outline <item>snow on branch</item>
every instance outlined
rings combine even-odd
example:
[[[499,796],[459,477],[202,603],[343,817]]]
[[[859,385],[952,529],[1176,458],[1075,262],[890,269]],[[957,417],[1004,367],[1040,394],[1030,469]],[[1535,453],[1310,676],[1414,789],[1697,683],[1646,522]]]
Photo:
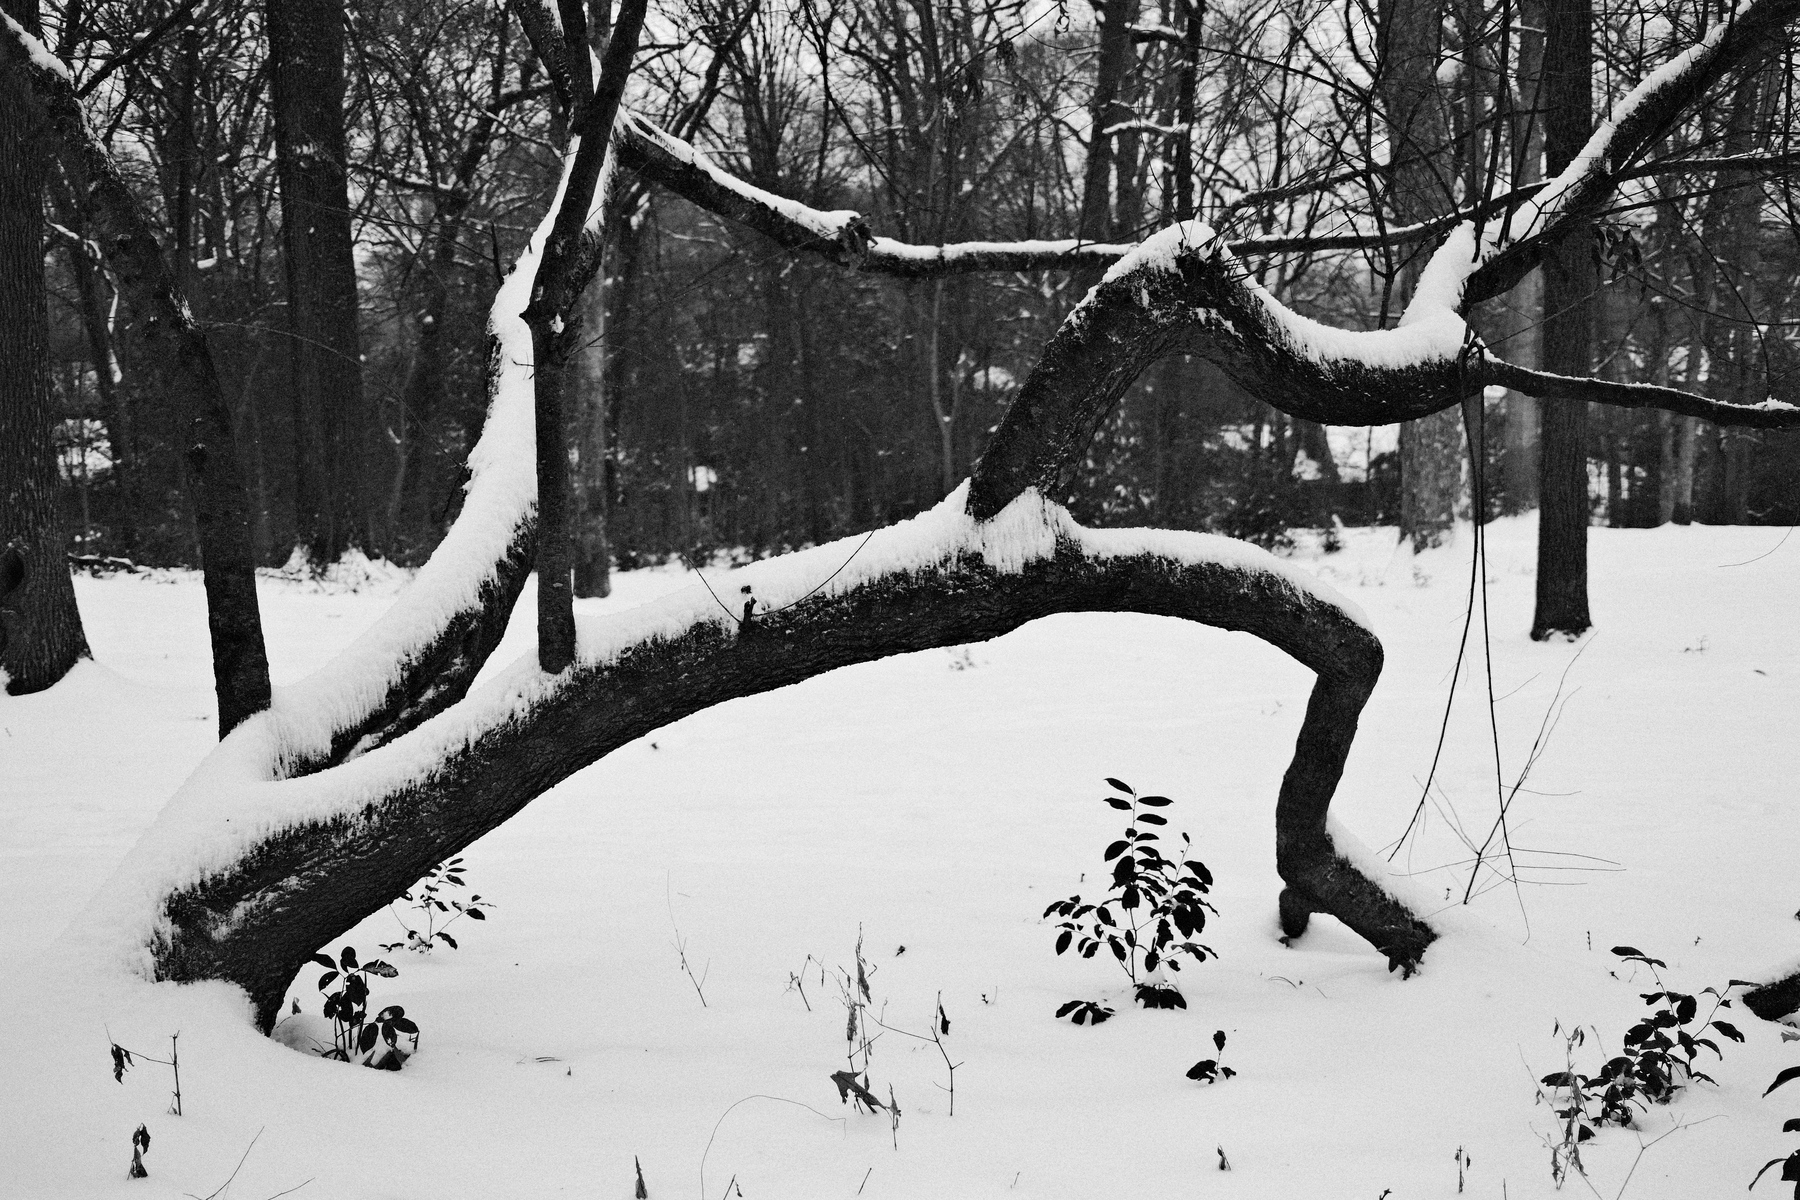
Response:
[[[1621,383],[1595,378],[1565,376],[1513,365],[1484,352],[1481,367],[1482,379],[1542,399],[1597,402],[1617,407],[1659,409],[1724,425],[1751,428],[1800,428],[1800,406],[1772,398],[1753,405],[1718,400],[1661,385]]]
[[[1479,244],[1471,260],[1448,259],[1433,265],[1442,277],[1455,278],[1462,309],[1507,292],[1537,265],[1543,249],[1574,224],[1599,214],[1621,180],[1633,176],[1636,166],[1686,109],[1697,103],[1711,85],[1779,39],[1785,29],[1800,19],[1800,0],[1743,0],[1692,46],[1653,71],[1615,105],[1568,167],[1507,216],[1481,224]]]
[[[1131,252],[1133,245],[1088,242],[1076,239],[960,242],[942,245],[917,245],[874,234],[860,214],[849,210],[822,211],[752,186],[717,166],[704,152],[645,119],[622,111],[614,131],[619,161],[639,175],[710,212],[756,230],[790,249],[815,253],[864,272],[914,278],[931,278],[972,272],[1106,268]],[[1460,218],[1453,216],[1373,234],[1305,235],[1247,238],[1228,243],[1237,254],[1360,249],[1422,241],[1451,227]]]

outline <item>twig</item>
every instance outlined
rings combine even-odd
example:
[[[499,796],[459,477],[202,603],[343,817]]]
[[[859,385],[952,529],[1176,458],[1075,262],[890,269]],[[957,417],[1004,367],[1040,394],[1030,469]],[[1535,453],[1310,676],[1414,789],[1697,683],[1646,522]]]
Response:
[[[752,1100],[767,1100],[799,1107],[824,1119],[842,1124],[846,1123],[846,1118],[829,1116],[806,1104],[786,1098],[764,1094],[754,1094],[739,1099],[726,1109],[715,1124],[702,1155],[699,1166],[700,1184],[700,1193],[702,1200],[706,1198],[705,1177],[706,1161],[718,1132],[724,1121],[737,1107]],[[735,1182],[735,1173],[732,1178]]]
[[[685,955],[685,940],[676,922],[672,904],[672,885],[666,876],[666,900],[672,928],[675,935],[675,946],[681,968],[693,984],[704,1008],[708,1006],[703,990],[703,984],[710,969],[710,959],[700,978],[696,978]]]
[[[215,1200],[235,1179],[264,1130],[260,1128],[258,1132],[253,1137],[230,1176],[216,1189],[203,1198],[196,1196],[192,1193],[183,1193],[195,1200]]]

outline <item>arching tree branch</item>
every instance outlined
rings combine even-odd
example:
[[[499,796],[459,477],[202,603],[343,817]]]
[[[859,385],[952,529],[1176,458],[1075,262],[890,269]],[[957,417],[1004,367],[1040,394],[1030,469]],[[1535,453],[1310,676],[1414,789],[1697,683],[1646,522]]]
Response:
[[[822,592],[785,607],[856,548],[850,541],[734,571],[722,585],[734,598],[742,587],[775,610],[740,622],[697,587],[624,619],[583,628],[580,662],[553,679],[524,662],[453,712],[326,778],[267,784],[241,793],[265,811],[294,814],[270,832],[218,850],[231,866],[165,893],[152,948],[154,974],[169,979],[227,978],[246,986],[266,1027],[296,969],[320,944],[388,901],[395,889],[505,820],[540,792],[624,743],[715,703],[796,683],[838,667],[899,653],[996,637],[1042,616],[1066,611],[1136,611],[1255,633],[1319,674],[1278,803],[1278,867],[1308,906],[1333,912],[1404,969],[1415,965],[1434,934],[1401,903],[1349,863],[1326,831],[1326,811],[1382,660],[1380,645],[1351,608],[1303,574],[1251,547],[1208,535],[1081,529],[1060,509],[1027,495],[994,522],[969,519],[959,493],[931,514],[878,534]],[[205,804],[201,788],[185,800]]]

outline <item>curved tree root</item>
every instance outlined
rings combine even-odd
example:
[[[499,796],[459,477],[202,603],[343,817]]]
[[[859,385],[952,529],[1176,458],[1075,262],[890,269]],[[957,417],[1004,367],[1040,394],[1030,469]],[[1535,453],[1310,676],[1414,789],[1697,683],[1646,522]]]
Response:
[[[1204,560],[1201,538],[1191,558],[1149,553],[1092,557],[1070,544],[1011,573],[970,554],[927,571],[888,573],[834,595],[823,594],[738,628],[721,620],[701,621],[676,636],[638,643],[606,663],[576,664],[545,697],[442,755],[430,769],[351,813],[272,833],[228,869],[164,901],[165,931],[152,950],[158,979],[227,979],[246,987],[264,1029],[272,1024],[293,974],[311,953],[396,896],[432,865],[494,828],[552,785],[645,733],[728,699],[770,691],[842,666],[896,654],[993,638],[1041,617],[1068,611],[1132,611],[1171,616],[1254,634],[1288,653],[1319,674],[1277,809],[1278,861],[1284,876],[1311,908],[1332,913],[1409,971],[1432,936],[1429,929],[1333,851],[1323,821],[1363,704],[1381,668],[1380,642],[1340,607],[1291,583],[1278,569]]]

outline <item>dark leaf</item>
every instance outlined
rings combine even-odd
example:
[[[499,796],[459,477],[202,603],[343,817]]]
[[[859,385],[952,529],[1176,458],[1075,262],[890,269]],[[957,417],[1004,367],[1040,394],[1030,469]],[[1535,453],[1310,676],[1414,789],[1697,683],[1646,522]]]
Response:
[[[1161,826],[1167,824],[1167,819],[1159,814],[1153,813],[1140,813],[1136,819],[1142,823]]]
[[[360,1052],[366,1053],[373,1048],[379,1033],[378,1027],[373,1024],[366,1024],[362,1028],[358,1041],[358,1048]]]
[[[453,937],[445,932],[441,931],[437,931],[434,936],[439,939],[441,939],[453,949],[459,948],[457,943]]]
[[[1763,1095],[1766,1096],[1786,1083],[1800,1077],[1800,1066],[1793,1066],[1781,1071],[1765,1091]]]
[[[1065,1003],[1058,1008],[1055,1013],[1055,1017],[1059,1019],[1064,1018],[1080,1006],[1084,1002],[1077,1000],[1072,1000]]]
[[[1106,849],[1103,856],[1103,861],[1110,861],[1117,857],[1130,847],[1126,840],[1117,840],[1110,844]]]
[[[1141,893],[1139,887],[1134,884],[1128,884],[1125,888],[1121,897],[1120,901],[1122,909],[1135,910],[1141,903]]]
[[[392,1028],[398,1032],[416,1036],[419,1031],[415,1022],[403,1016],[397,1016],[390,1023]]]
[[[318,982],[318,990],[324,991],[330,983],[339,977],[340,973],[338,970],[334,969],[321,976]]]
[[[469,917],[474,920],[485,920],[485,914],[482,910],[475,908],[470,908],[466,910]]]
[[[353,947],[345,946],[341,952],[338,965],[341,969],[348,970],[358,965],[358,960]]]
[[[366,973],[385,978],[395,978],[398,974],[397,969],[382,960],[375,960],[363,968]]]
[[[1217,1050],[1222,1054],[1227,1038],[1224,1030],[1218,1030],[1213,1036],[1213,1041]]]
[[[1677,1016],[1679,1023],[1685,1024],[1691,1021],[1697,1013],[1697,1002],[1693,996],[1681,996],[1677,1004]]]
[[[386,1022],[404,1016],[404,1007],[396,1005],[382,1008],[375,1018],[378,1022]]]
[[[322,953],[316,953],[308,960],[329,969],[336,969],[338,964]]]
[[[1158,795],[1139,797],[1139,804],[1148,807],[1165,807],[1171,805],[1172,801],[1166,797]]]
[[[1131,807],[1128,802],[1117,798],[1109,797],[1104,801],[1116,809],[1128,811]]]
[[[1105,782],[1115,790],[1128,793],[1132,793],[1133,789],[1123,782],[1113,777],[1106,777]]]
[[[1784,1169],[1780,1178],[1784,1181],[1800,1183],[1800,1151],[1796,1151],[1788,1157],[1784,1165]]]
[[[151,1138],[145,1125],[141,1124],[132,1136],[132,1144],[142,1152],[147,1152],[151,1143]]]
[[[1788,1119],[1782,1126],[1782,1132],[1786,1133],[1793,1132],[1800,1132],[1800,1117]]]
[[[1544,1076],[1541,1081],[1544,1086],[1566,1088],[1574,1087],[1575,1080],[1572,1072],[1564,1071]]]
[[[1125,947],[1119,938],[1115,936],[1108,936],[1107,943],[1117,959],[1122,962],[1126,960],[1127,956],[1127,952]]]
[[[1068,929],[1064,929],[1057,939],[1055,945],[1055,953],[1060,956],[1068,949],[1072,939],[1073,931]]]
[[[1577,1142],[1584,1142],[1595,1136],[1594,1131],[1592,1128],[1584,1124],[1579,1127]]]
[[[1711,1023],[1713,1028],[1725,1037],[1740,1043],[1745,1041],[1744,1035],[1731,1023],[1720,1020],[1716,1020]]]
[[[1125,854],[1116,863],[1113,872],[1113,882],[1115,886],[1122,886],[1133,878],[1136,872],[1137,865],[1135,857],[1130,854]]]
[[[1203,1060],[1191,1066],[1185,1074],[1187,1079],[1209,1081],[1214,1078],[1218,1065],[1216,1060]]]

